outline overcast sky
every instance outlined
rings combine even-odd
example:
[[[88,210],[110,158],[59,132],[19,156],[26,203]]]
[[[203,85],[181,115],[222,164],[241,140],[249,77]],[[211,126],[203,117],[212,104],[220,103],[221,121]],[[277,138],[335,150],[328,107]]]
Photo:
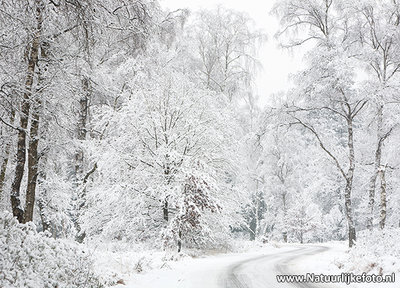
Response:
[[[256,93],[260,96],[259,104],[264,105],[270,102],[271,95],[282,90],[286,90],[289,84],[288,79],[288,75],[298,70],[301,66],[301,58],[300,53],[285,51],[279,48],[277,40],[273,38],[278,28],[278,20],[275,16],[270,15],[270,11],[275,2],[274,0],[203,0],[199,1],[193,0],[160,0],[162,7],[172,10],[179,8],[188,8],[193,11],[203,8],[211,9],[220,4],[225,7],[248,13],[255,21],[258,28],[264,30],[268,36],[268,40],[260,50],[259,59],[263,66],[263,70],[259,72],[258,78],[256,82],[257,89]]]

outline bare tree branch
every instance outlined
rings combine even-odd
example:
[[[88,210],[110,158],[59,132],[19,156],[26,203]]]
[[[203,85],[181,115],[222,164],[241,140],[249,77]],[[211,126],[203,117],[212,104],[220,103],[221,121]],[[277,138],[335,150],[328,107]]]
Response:
[[[308,130],[315,136],[318,141],[320,146],[328,155],[335,163],[342,176],[346,179],[347,179],[347,176],[340,164],[338,160],[333,154],[332,152],[327,149],[323,142],[318,134],[312,126],[306,124],[298,118],[294,116],[292,116],[297,122],[293,124],[299,124],[301,125]]]

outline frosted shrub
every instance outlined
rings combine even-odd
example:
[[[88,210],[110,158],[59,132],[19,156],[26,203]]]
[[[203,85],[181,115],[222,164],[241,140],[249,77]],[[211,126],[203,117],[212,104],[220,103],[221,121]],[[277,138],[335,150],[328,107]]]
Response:
[[[55,287],[59,288],[66,287],[70,288],[79,287],[103,287],[98,279],[91,269],[92,263],[89,254],[77,245],[61,240],[56,240],[47,237],[42,233],[37,233],[34,223],[20,224],[9,212],[4,212],[0,214],[0,287],[30,287],[34,288],[41,287]]]
[[[375,230],[370,234],[366,231],[360,232],[355,246],[350,251],[348,261],[345,261],[343,269],[357,273],[367,272],[365,273],[388,274],[395,272],[400,272],[400,249],[398,245],[400,238],[399,229],[388,228],[383,230]]]

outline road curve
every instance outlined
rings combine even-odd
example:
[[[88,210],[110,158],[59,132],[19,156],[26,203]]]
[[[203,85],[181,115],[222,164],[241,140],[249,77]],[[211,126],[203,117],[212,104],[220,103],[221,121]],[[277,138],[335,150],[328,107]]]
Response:
[[[301,258],[323,252],[329,249],[329,248],[323,246],[300,245],[294,246],[292,250],[283,252],[278,252],[271,254],[257,256],[237,262],[228,267],[225,274],[222,276],[221,287],[228,288],[284,288],[288,287],[309,288],[317,288],[318,286],[309,284],[299,283],[278,283],[276,279],[276,275],[283,274],[293,274],[294,271],[290,271],[291,263],[301,261]]]

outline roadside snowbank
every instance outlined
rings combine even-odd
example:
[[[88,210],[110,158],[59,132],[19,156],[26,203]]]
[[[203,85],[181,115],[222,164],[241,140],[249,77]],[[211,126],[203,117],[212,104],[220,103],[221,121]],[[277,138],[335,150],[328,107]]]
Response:
[[[357,244],[351,249],[347,247],[347,242],[331,242],[320,244],[330,249],[318,254],[303,258],[301,262],[295,264],[292,268],[293,273],[298,273],[303,274],[310,273],[330,275],[339,275],[343,273],[351,273],[358,275],[365,273],[369,275],[373,274],[378,275],[390,275],[395,272],[397,278],[400,273],[400,262],[399,231],[375,231],[371,234],[365,233],[359,233]],[[396,283],[353,283],[349,285],[343,284],[333,286],[335,287],[348,287],[361,288],[365,287],[384,288],[398,287],[399,280],[395,279]]]
[[[343,270],[360,274],[364,272],[372,274],[385,275],[393,273],[400,275],[400,229],[385,229],[383,230],[377,229],[373,231],[363,231],[359,233],[357,242],[354,248],[350,249],[347,260],[346,258],[341,262]]]
[[[327,248],[327,250],[317,254],[308,256],[309,257],[303,257],[301,262],[293,262],[293,265],[290,270],[293,274],[302,274],[304,275],[308,273],[320,274],[331,275],[339,275],[344,271],[339,268],[337,264],[344,259],[348,250],[345,242],[334,241],[326,243],[316,244],[314,245],[318,246],[322,246]],[[339,284],[334,287],[349,287],[345,284]],[[330,287],[329,284],[325,286]]]

